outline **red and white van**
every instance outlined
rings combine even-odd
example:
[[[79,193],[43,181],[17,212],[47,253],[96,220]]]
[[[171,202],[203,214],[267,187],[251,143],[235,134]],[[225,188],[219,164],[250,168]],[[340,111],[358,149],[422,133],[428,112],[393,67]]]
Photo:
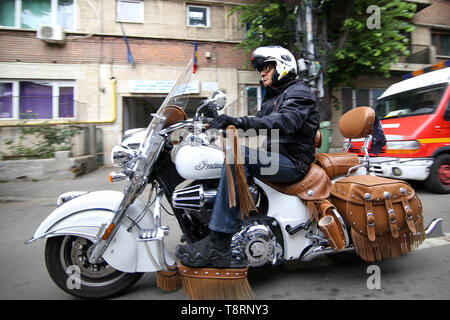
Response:
[[[407,79],[392,85],[379,97],[374,108],[380,118],[387,141],[386,145],[380,153],[372,158],[371,171],[374,175],[407,180],[422,180],[430,191],[441,193],[450,193],[450,60],[405,75]],[[363,142],[352,140],[349,152],[357,153],[362,156],[360,148]]]

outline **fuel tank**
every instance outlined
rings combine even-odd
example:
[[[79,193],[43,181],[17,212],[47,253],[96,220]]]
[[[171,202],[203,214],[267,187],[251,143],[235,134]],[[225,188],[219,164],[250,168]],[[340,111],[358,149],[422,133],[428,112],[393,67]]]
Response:
[[[207,145],[195,143],[196,144],[185,144],[176,149],[174,160],[179,175],[185,179],[201,180],[202,179],[215,179],[220,178],[221,172],[223,166],[224,158],[223,153],[221,149],[214,145]]]

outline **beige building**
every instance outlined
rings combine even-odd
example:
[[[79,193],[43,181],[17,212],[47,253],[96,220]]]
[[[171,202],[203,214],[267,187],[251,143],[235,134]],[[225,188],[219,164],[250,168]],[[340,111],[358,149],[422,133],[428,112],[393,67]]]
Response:
[[[244,37],[244,30],[239,25],[236,15],[228,15],[233,5],[256,2],[252,0],[54,0],[1,0],[0,5],[0,151],[7,153],[9,148],[4,142],[5,137],[17,137],[25,119],[27,124],[58,123],[70,123],[82,127],[95,124],[97,135],[97,150],[103,163],[110,164],[109,154],[113,146],[119,142],[125,130],[138,127],[145,127],[165,96],[166,86],[176,79],[185,65],[194,55],[194,47],[198,47],[198,70],[193,76],[196,86],[187,110],[191,115],[197,103],[219,89],[225,91],[228,98],[225,113],[235,116],[255,113],[261,100],[258,73],[243,69],[249,56],[235,47]],[[347,109],[362,105],[373,105],[376,99],[390,84],[401,80],[401,75],[449,58],[450,17],[449,0],[410,0],[418,4],[420,10],[413,19],[416,29],[411,35],[411,56],[392,66],[392,77],[388,79],[361,76],[356,83],[356,88],[338,88],[334,93],[341,103],[338,111],[331,107],[332,147],[340,148],[343,140],[337,129],[337,120]],[[74,138],[73,155],[91,153],[86,135]]]
[[[5,137],[18,137],[18,125],[48,123],[54,124],[69,123],[79,126],[96,125],[98,152],[103,154],[103,164],[110,164],[109,153],[114,145],[119,143],[123,132],[128,129],[147,126],[151,118],[151,113],[157,110],[165,95],[184,67],[194,56],[194,49],[197,45],[198,67],[193,77],[195,87],[187,112],[191,115],[197,103],[210,96],[217,89],[223,90],[227,95],[227,113],[235,115],[247,114],[247,105],[254,109],[257,102],[259,75],[255,72],[242,70],[249,56],[234,47],[244,36],[244,30],[239,26],[236,15],[228,15],[233,5],[252,1],[232,1],[198,0],[192,1],[160,0],[6,0],[0,2],[0,85],[1,92],[0,117],[1,151],[6,152],[8,147],[3,141]],[[85,143],[85,137],[74,138],[73,155],[87,154],[89,148]]]

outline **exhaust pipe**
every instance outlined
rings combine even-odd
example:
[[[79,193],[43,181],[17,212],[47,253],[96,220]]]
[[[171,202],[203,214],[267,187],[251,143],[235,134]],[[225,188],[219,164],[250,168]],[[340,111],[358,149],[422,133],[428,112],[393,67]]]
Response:
[[[442,223],[443,219],[441,218],[434,218],[430,223],[425,230],[426,239],[427,238],[432,238],[445,236],[442,229]]]

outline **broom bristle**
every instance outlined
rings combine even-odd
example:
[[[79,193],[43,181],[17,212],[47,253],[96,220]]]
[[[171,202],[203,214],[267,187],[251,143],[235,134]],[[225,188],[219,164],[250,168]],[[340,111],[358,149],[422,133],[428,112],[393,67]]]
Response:
[[[162,291],[167,292],[172,292],[177,290],[181,287],[182,283],[180,275],[176,267],[173,268],[170,268],[169,271],[158,271],[157,276],[157,285]]]
[[[255,300],[255,295],[248,281],[247,276],[248,267],[244,269],[228,269],[206,268],[189,268],[179,263],[179,268],[185,294],[188,300]]]

